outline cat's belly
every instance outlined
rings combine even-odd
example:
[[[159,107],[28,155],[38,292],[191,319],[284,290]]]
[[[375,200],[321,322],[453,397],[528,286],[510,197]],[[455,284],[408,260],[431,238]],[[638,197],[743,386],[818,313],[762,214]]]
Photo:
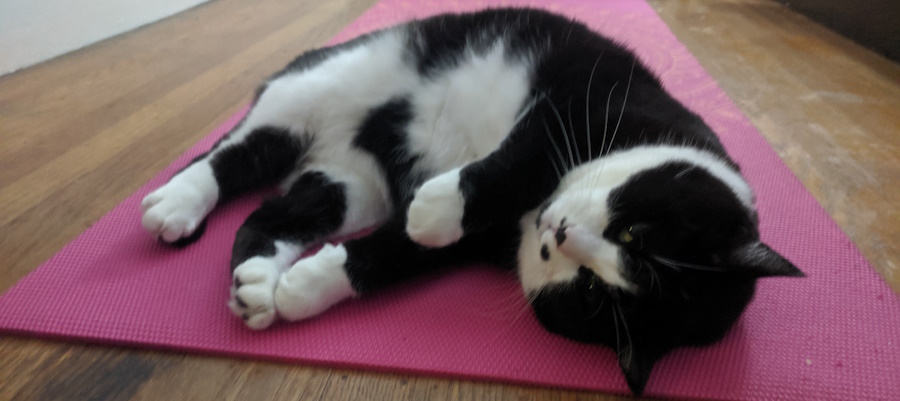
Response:
[[[508,134],[515,123],[517,115],[529,92],[528,65],[521,61],[513,60],[505,56],[504,46],[499,42],[492,50],[481,55],[472,54],[458,66],[435,78],[424,81],[412,97],[415,117],[409,125],[409,148],[415,154],[422,155],[422,161],[436,172],[448,170],[482,158],[494,151]]]

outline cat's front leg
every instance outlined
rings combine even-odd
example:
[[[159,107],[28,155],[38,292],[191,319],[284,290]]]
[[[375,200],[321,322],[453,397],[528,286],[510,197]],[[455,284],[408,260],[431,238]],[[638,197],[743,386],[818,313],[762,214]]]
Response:
[[[140,204],[143,212],[142,224],[145,229],[164,241],[171,243],[183,238],[187,238],[194,234],[206,216],[215,206],[219,197],[219,189],[210,164],[204,159],[195,163],[176,175],[166,184],[146,196]]]
[[[425,182],[417,191],[408,209],[406,230],[411,239],[417,243],[430,247],[442,247],[457,242],[463,235],[462,221],[464,210],[464,199],[459,187],[460,179],[460,167],[441,174]]]
[[[502,148],[483,159],[438,175],[425,182],[417,191],[407,211],[406,232],[414,242],[429,247],[442,247],[455,243],[466,235],[483,231],[499,223],[515,222],[528,211],[539,206],[555,189],[561,178],[551,160],[546,154],[547,145],[540,139],[527,138],[531,140],[507,141]]]

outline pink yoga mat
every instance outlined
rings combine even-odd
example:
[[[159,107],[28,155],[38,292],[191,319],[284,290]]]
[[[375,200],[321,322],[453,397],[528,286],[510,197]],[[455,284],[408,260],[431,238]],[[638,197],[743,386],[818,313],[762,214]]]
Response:
[[[213,212],[204,238],[184,250],[170,249],[151,239],[140,226],[140,199],[213,142],[240,119],[236,114],[164,171],[0,298],[0,329],[9,333],[313,364],[624,393],[628,390],[610,349],[574,343],[544,332],[526,306],[513,274],[484,266],[471,266],[452,273],[419,279],[386,293],[342,304],[320,317],[296,325],[279,324],[264,332],[249,331],[226,307],[229,282],[228,259],[235,229],[260,200],[259,196],[246,197]],[[758,193],[763,238],[810,275],[805,279],[766,279],[760,283],[757,297],[739,323],[721,343],[705,348],[676,350],[658,364],[646,388],[646,395],[682,398],[721,399],[900,400],[900,301],[753,127],[645,2],[633,0],[553,0],[534,3],[576,18],[630,46],[661,75],[667,87],[702,116],[718,133]],[[530,1],[441,1],[383,0],[341,33],[333,43],[407,18],[500,5],[528,5]]]

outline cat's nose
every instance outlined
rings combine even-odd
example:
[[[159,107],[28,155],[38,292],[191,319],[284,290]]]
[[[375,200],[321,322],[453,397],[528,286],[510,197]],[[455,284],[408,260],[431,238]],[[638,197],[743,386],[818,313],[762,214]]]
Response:
[[[604,248],[603,241],[583,226],[573,225],[563,228],[565,242],[556,248],[561,254],[582,265],[597,268],[604,264],[597,257]]]
[[[558,228],[555,233],[555,238],[557,245],[557,246],[561,246],[565,241],[567,237],[565,232],[567,227],[562,226]]]

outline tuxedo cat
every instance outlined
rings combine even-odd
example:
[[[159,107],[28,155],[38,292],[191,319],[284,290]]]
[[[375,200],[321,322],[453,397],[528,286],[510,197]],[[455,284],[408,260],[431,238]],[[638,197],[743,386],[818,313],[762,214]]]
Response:
[[[540,322],[550,331],[577,340],[614,347],[631,391],[641,393],[655,361],[677,346],[709,344],[724,336],[752,298],[757,277],[803,275],[794,265],[760,242],[753,193],[707,124],[666,92],[656,77],[628,50],[575,21],[542,11],[526,9],[494,9],[474,13],[441,15],[385,29],[337,46],[306,52],[261,86],[246,117],[213,147],[143,200],[143,227],[166,242],[184,246],[203,232],[205,217],[217,204],[256,188],[278,184],[284,194],[264,202],[238,229],[232,251],[231,310],[252,329],[264,329],[277,320],[296,321],[314,316],[343,300],[377,291],[425,272],[477,261],[517,269],[523,292]],[[336,245],[326,245],[314,255],[296,261],[305,248],[373,226],[371,234]]]

